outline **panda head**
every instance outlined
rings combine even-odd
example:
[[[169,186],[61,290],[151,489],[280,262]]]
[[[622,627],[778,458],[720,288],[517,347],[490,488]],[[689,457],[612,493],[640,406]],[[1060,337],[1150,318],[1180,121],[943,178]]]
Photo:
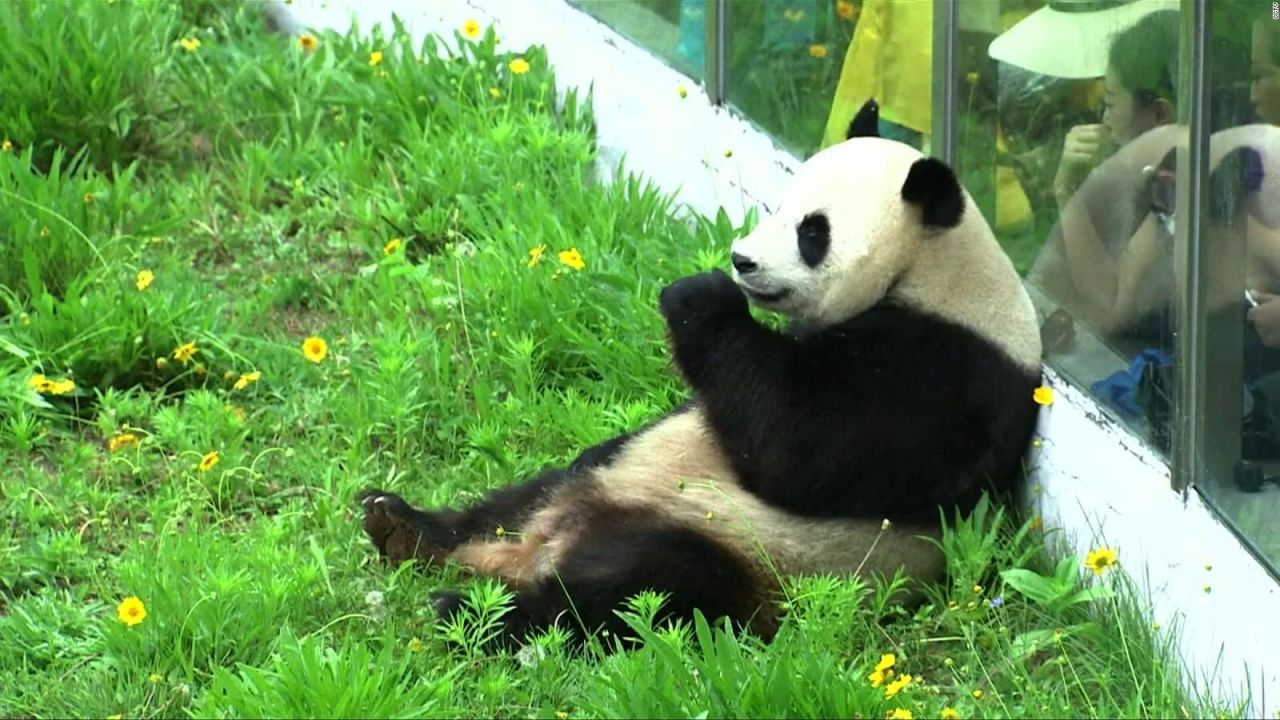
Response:
[[[946,240],[935,236],[972,224],[977,208],[965,213],[970,201],[949,167],[903,143],[881,138],[877,134],[878,106],[870,99],[852,120],[845,141],[817,153],[799,167],[778,211],[732,245],[733,277],[754,305],[823,327],[858,314],[890,293],[921,252],[921,245]]]

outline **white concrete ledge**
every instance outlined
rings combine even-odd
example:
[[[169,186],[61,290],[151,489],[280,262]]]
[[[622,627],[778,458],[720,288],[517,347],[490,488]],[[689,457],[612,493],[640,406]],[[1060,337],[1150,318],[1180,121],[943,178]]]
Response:
[[[1057,400],[1043,412],[1039,430],[1043,443],[1030,457],[1034,499],[1048,529],[1057,529],[1075,550],[1082,553],[1102,543],[1118,548],[1121,565],[1151,597],[1154,620],[1163,628],[1179,626],[1181,651],[1192,680],[1230,697],[1249,698],[1248,717],[1273,717],[1280,708],[1280,587],[1195,491],[1184,497],[1170,489],[1170,473],[1161,459],[1113,422],[1093,400],[1050,370],[1046,381],[1056,389]],[[290,31],[303,26],[347,31],[353,14],[365,30],[397,13],[415,36],[435,32],[449,40],[467,18],[495,25],[502,45],[516,49],[536,44],[546,47],[561,87],[593,88],[600,154],[609,167],[625,156],[627,168],[644,176],[697,212],[712,216],[721,206],[737,223],[753,205],[763,214],[774,207],[798,161],[736,114],[711,105],[699,85],[589,16],[558,0],[295,0],[265,0],[278,24]],[[676,92],[681,84],[689,90],[685,99]]]

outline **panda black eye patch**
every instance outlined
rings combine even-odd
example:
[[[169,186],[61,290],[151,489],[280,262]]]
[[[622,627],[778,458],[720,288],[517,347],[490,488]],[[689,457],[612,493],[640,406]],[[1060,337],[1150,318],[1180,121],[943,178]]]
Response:
[[[810,267],[816,267],[825,259],[830,245],[831,237],[829,221],[824,213],[819,212],[806,215],[797,227],[797,241],[800,254],[804,262]]]

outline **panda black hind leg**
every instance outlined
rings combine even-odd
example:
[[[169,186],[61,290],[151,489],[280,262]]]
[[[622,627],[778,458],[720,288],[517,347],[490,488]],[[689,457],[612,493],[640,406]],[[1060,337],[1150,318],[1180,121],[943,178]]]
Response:
[[[363,512],[363,529],[381,555],[394,563],[415,559],[427,564],[440,563],[462,544],[483,537],[493,537],[497,528],[516,529],[542,506],[556,489],[594,467],[606,464],[624,447],[632,435],[623,434],[586,449],[566,467],[549,469],[522,483],[495,491],[479,503],[464,510],[445,509],[427,510],[415,508],[397,494],[375,489],[364,490],[357,497]]]
[[[712,622],[727,617],[736,629],[747,629],[768,641],[776,633],[777,620],[772,583],[739,556],[710,537],[665,521],[650,510],[600,506],[588,509],[569,546],[556,558],[553,570],[530,584],[517,588],[512,606],[502,620],[504,627],[494,643],[507,648],[519,645],[530,635],[554,626],[565,628],[577,644],[605,632],[605,650],[615,649],[609,638],[632,640],[633,633],[618,613],[628,598],[648,589],[666,596],[655,620],[655,626],[673,619],[691,620],[695,608]],[[447,619],[462,608],[462,594],[453,591],[434,594],[433,601],[437,614]]]

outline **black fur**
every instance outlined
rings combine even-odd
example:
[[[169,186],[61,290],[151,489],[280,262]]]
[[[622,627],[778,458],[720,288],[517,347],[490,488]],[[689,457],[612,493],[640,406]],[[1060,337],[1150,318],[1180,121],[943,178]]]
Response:
[[[825,259],[829,250],[831,239],[831,229],[829,221],[825,214],[819,212],[806,215],[797,228],[797,242],[802,260],[811,268],[816,267]]]
[[[740,290],[725,273],[714,271],[679,280],[661,294],[661,309],[667,319],[676,363],[687,378],[745,486],[767,501],[803,515],[936,520],[939,506],[970,508],[984,490],[1007,491],[1015,487],[1038,410],[1031,397],[1040,375],[1023,369],[985,339],[968,330],[916,310],[885,301],[834,327],[800,334],[778,333],[752,319]]]
[[[855,115],[847,129],[846,139],[857,137],[879,137],[878,116],[879,107],[874,99],[868,99]]]
[[[965,207],[965,200],[962,188],[951,168],[935,158],[922,158],[913,164],[901,189],[902,200],[920,207],[922,224],[928,227],[941,228],[952,228],[959,224]]]
[[[492,492],[481,502],[465,511],[448,510],[422,511],[412,507],[397,495],[378,490],[365,490],[356,497],[365,510],[363,527],[382,555],[396,562],[416,558],[429,562],[442,562],[447,555],[465,542],[482,538],[495,538],[498,528],[515,532],[544,504],[554,491],[592,469],[612,462],[635,433],[619,435],[584,450],[565,468],[550,468],[523,482]],[[687,409],[687,404],[676,410]]]
[[[729,617],[740,628],[749,627],[767,640],[776,628],[768,609],[758,612],[768,601],[760,582],[742,559],[712,540],[693,531],[666,523],[653,512],[615,507],[585,508],[591,523],[584,534],[591,539],[575,547],[557,566],[557,574],[532,587],[517,592],[511,609],[503,618],[503,629],[497,645],[508,647],[519,644],[530,634],[556,625],[567,629],[578,642],[603,629],[619,640],[627,638],[631,633],[617,612],[628,598],[648,589],[668,594],[654,622],[658,625],[672,619],[691,619],[696,608],[709,618]],[[440,616],[448,617],[460,610],[463,596],[454,592],[437,593],[432,602]]]

